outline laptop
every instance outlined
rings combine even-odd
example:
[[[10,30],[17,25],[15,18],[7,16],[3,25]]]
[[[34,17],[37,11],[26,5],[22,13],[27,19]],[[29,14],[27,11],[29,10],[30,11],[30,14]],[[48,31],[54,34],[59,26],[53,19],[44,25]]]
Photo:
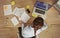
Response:
[[[51,7],[51,5],[43,2],[36,1],[35,5],[34,6],[33,13],[36,13],[37,15],[42,14],[44,15],[47,10]]]
[[[33,13],[37,14],[35,15],[39,15],[42,16],[40,15],[45,16],[46,11],[51,7],[51,5],[43,2],[37,1],[36,2],[34,6]]]

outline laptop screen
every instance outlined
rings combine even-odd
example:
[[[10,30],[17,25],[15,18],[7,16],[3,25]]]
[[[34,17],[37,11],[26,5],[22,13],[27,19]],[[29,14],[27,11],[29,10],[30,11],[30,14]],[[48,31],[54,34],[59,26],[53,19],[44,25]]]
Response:
[[[44,10],[48,10],[51,6],[52,5],[42,2],[36,1],[35,6],[37,8],[43,9]]]

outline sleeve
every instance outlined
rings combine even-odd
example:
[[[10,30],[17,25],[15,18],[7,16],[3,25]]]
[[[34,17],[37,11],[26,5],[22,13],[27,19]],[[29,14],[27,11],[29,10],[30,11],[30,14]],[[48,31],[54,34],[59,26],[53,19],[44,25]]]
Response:
[[[25,28],[23,23],[22,25],[22,36],[25,37],[33,37],[34,35],[34,29],[30,26],[26,26]]]
[[[46,23],[44,23],[44,25],[41,29],[41,31],[43,31],[47,29],[48,27]]]
[[[44,26],[40,29],[36,31],[36,35],[41,34],[39,33],[47,29],[48,27],[46,23],[44,23]]]
[[[23,23],[21,27],[23,31],[24,28],[24,24]]]

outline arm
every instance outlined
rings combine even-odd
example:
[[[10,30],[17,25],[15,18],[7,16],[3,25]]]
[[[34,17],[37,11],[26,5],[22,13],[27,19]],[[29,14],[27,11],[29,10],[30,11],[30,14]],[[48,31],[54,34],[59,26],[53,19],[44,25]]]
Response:
[[[45,22],[44,25],[41,29],[39,29],[36,31],[36,35],[41,34],[39,33],[47,29],[48,27]]]
[[[44,25],[41,29],[41,31],[43,31],[47,29],[48,27],[46,23],[44,23]]]
[[[24,28],[25,27],[28,25],[22,21],[20,17],[19,19],[19,23],[22,28],[22,24],[24,24]]]

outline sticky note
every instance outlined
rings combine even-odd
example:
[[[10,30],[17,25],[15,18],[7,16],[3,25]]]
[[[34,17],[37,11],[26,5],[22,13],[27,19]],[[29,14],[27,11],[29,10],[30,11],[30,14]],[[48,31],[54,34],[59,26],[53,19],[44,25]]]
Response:
[[[37,17],[38,15],[34,13],[32,13],[33,18],[34,17]]]
[[[13,17],[11,20],[11,21],[15,27],[18,23],[19,25],[19,22],[16,17]]]
[[[13,1],[12,0],[11,5],[15,5],[15,1]]]
[[[30,7],[30,5],[27,5],[26,8],[29,9]]]
[[[4,13],[5,16],[8,15],[12,14],[12,6],[10,5],[3,5]]]

